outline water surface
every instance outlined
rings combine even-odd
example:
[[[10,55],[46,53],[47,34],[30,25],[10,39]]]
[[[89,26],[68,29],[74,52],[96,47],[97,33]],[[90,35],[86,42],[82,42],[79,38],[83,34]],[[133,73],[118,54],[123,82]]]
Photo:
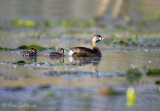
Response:
[[[0,98],[1,109],[10,111],[25,110],[31,110],[38,111],[46,109],[48,110],[63,111],[100,111],[112,110],[114,111],[118,110],[122,111],[129,110],[138,110],[136,111],[144,110],[149,111],[154,110],[159,110],[160,97],[158,94],[158,89],[159,85],[156,85],[156,81],[160,81],[160,77],[151,76],[147,76],[145,70],[149,68],[155,69],[160,67],[160,60],[159,58],[160,54],[160,50],[157,48],[133,48],[121,47],[103,48],[106,46],[102,46],[102,51],[103,56],[100,61],[96,59],[89,61],[85,62],[81,60],[75,60],[67,56],[63,58],[57,59],[50,58],[46,55],[52,50],[39,51],[37,58],[24,58],[22,55],[23,50],[7,51],[0,51]],[[125,97],[126,90],[130,87],[134,87],[137,94],[137,100],[135,104],[130,108],[126,106],[126,95]],[[129,68],[136,68],[136,67],[140,69],[143,74],[139,77],[132,79],[128,78],[125,74]],[[110,88],[114,90],[120,94],[116,95],[109,95],[103,93],[103,89],[110,89]],[[25,60],[26,64],[20,65],[15,63],[20,60]]]

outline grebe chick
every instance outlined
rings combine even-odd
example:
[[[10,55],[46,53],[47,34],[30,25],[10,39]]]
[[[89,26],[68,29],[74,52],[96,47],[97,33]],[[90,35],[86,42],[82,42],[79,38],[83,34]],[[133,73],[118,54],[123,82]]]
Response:
[[[29,50],[24,52],[23,55],[24,56],[37,56],[37,52],[36,48],[33,48],[29,49]]]
[[[100,36],[102,35],[94,35],[92,39],[92,41],[93,49],[91,49],[84,47],[77,47],[71,48],[71,49],[68,54],[69,56],[78,57],[101,57],[102,55],[100,49],[98,47],[97,42],[101,40],[102,40],[104,39]]]
[[[50,52],[49,55],[51,57],[64,57],[64,49],[62,48],[60,48],[59,52]]]

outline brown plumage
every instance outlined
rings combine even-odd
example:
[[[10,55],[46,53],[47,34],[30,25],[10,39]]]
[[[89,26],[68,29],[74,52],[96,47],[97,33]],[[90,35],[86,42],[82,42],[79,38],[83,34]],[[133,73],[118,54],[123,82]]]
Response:
[[[77,57],[101,57],[102,55],[100,49],[98,47],[97,42],[103,39],[100,35],[94,35],[92,41],[93,49],[91,49],[84,47],[77,47],[71,48],[70,52],[69,53],[70,56]]]
[[[36,48],[33,48],[29,49],[29,50],[24,52],[23,55],[24,56],[37,56],[37,52]]]
[[[62,48],[60,48],[59,52],[50,52],[49,55],[51,57],[64,57],[64,49]]]

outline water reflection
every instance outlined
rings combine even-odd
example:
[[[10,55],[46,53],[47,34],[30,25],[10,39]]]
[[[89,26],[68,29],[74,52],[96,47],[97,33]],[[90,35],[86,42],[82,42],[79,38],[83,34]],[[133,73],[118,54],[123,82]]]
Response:
[[[27,61],[32,63],[33,62],[37,62],[37,56],[23,56],[26,61],[27,59]]]
[[[98,72],[97,68],[100,62],[101,62],[101,58],[99,57],[69,57],[69,60],[71,64],[82,65],[93,64],[92,71],[93,72]]]
[[[158,111],[160,107],[159,104],[159,96],[152,90],[147,89],[149,88],[144,88],[143,91],[139,88],[136,89],[139,96],[137,99],[137,104],[133,107],[127,107],[126,104],[126,98],[125,94],[115,95],[98,95],[96,91],[95,87],[81,88],[72,88],[68,87],[58,88],[53,87],[44,89],[33,87],[31,88],[27,88],[22,90],[22,89],[18,91],[13,90],[15,91],[5,90],[7,91],[0,90],[2,92],[0,96],[1,98],[2,96],[0,103],[0,109],[3,110],[11,111],[24,110],[24,109],[37,111],[41,110],[54,111],[128,111],[142,110],[145,111]],[[11,104],[15,105],[15,107],[11,109],[12,108],[8,105]],[[4,107],[2,104],[6,103],[8,107]],[[27,107],[23,104],[31,104]],[[18,105],[24,105],[24,106],[25,107],[21,107]],[[15,97],[14,95],[19,95]],[[145,93],[148,92],[150,93]],[[150,101],[145,101],[148,100]]]
[[[50,56],[48,57],[52,60],[59,60],[59,63],[64,63],[64,57],[58,57]]]
[[[45,110],[47,109],[53,111],[78,111],[82,110],[86,111],[125,111],[129,109],[126,105],[126,97],[124,92],[122,95],[101,95],[98,93],[99,89],[105,89],[106,87],[117,88],[121,91],[126,90],[130,85],[134,86],[138,96],[137,100],[137,104],[131,109],[136,110],[159,110],[159,106],[160,98],[158,90],[159,85],[154,83],[160,79],[156,77],[149,77],[146,75],[137,75],[129,73],[125,75],[120,75],[115,72],[124,72],[133,65],[141,69],[144,65],[148,68],[159,68],[160,59],[159,58],[159,51],[150,51],[146,52],[119,50],[114,50],[108,51],[103,51],[103,58],[75,58],[71,57],[57,58],[50,58],[40,51],[39,56],[35,57],[30,57],[24,58],[31,62],[37,62],[37,63],[21,65],[14,64],[15,62],[20,60],[24,60],[23,56],[19,53],[13,53],[9,51],[1,51],[0,54],[0,99],[0,109],[10,111],[17,111],[17,108],[12,109],[8,107],[9,108],[2,108],[2,102],[19,104],[19,101],[23,101],[22,104],[28,103],[32,105],[37,105],[37,107],[24,109],[32,110],[36,111],[41,110]],[[43,85],[50,85],[50,87],[40,88],[35,87],[40,86]],[[65,63],[63,64],[57,64],[55,59]],[[100,74],[100,78],[97,78],[96,74]],[[99,69],[100,73],[91,73],[93,72],[97,72]],[[132,105],[131,103],[128,105]],[[67,60],[70,59],[70,61]]]

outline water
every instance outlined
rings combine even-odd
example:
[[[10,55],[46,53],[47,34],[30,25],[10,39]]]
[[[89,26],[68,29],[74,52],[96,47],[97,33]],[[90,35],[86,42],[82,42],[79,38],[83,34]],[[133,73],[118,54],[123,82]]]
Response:
[[[75,61],[74,59],[66,56],[66,57],[59,59],[51,59],[46,55],[52,50],[39,51],[37,58],[30,59],[22,57],[22,50],[8,51],[0,51],[0,109],[9,111],[26,110],[30,110],[39,111],[43,110],[60,111],[115,111],[126,111],[128,110],[133,111],[137,110],[138,111],[144,110],[148,111],[152,111],[159,110],[160,97],[158,93],[158,89],[159,85],[156,85],[155,82],[160,80],[160,78],[155,76],[147,76],[145,70],[151,68],[155,69],[160,67],[159,63],[160,50],[157,48],[152,48],[146,49],[146,48],[112,47],[107,47],[101,44],[103,57],[99,60],[92,60],[91,62],[79,60],[79,59]],[[134,87],[137,95],[137,100],[134,105],[130,107],[125,104],[127,104],[126,95],[126,90],[130,87]],[[142,76],[136,78],[131,80],[125,75],[126,71],[130,68],[135,68],[135,67],[139,68],[143,72]],[[119,94],[115,95],[112,95],[105,93],[110,89],[115,91]],[[14,64],[20,60],[25,60],[26,64],[22,65]],[[70,60],[74,60],[71,63]]]
[[[48,58],[47,54],[53,50],[38,51],[38,55],[37,58],[31,58],[23,57],[22,54],[23,50],[16,50],[12,51],[0,50],[0,111],[81,111],[160,111],[160,93],[159,76],[147,76],[146,71],[149,69],[160,69],[160,51],[159,47],[160,41],[159,26],[159,13],[155,12],[159,10],[159,6],[156,0],[151,2],[148,0],[145,2],[137,1],[139,0],[130,1],[130,16],[131,14],[133,24],[131,26],[123,25],[124,23],[123,17],[119,17],[118,21],[110,21],[114,3],[111,3],[108,11],[103,20],[95,26],[85,27],[81,19],[87,21],[96,17],[97,11],[101,1],[92,0],[92,5],[90,2],[91,0],[82,1],[78,0],[60,1],[53,0],[45,1],[30,0],[26,2],[26,0],[7,1],[1,0],[0,9],[0,47],[12,48],[16,48],[22,45],[39,45],[48,48],[50,47],[67,48],[78,46],[92,47],[91,43],[91,39],[94,34],[101,34],[106,41],[109,38],[117,40],[119,44],[119,39],[123,41],[129,38],[133,40],[128,42],[134,42],[139,41],[137,46],[142,46],[147,48],[133,47],[124,47],[115,45],[116,47],[109,46],[103,42],[99,43],[103,56],[101,59],[94,58],[76,59],[68,57],[57,59]],[[17,26],[13,21],[24,20],[31,20],[36,23],[36,27]],[[126,99],[126,92],[130,88],[134,88],[137,96],[132,98],[130,101]],[[142,75],[127,75],[126,73],[129,68],[138,68],[142,73]],[[79,26],[67,27],[63,24],[63,20],[76,21],[74,22]],[[16,61],[24,60],[26,64],[17,64]],[[102,24],[102,28],[96,27]],[[58,23],[55,21],[61,21]],[[134,36],[136,36],[135,41]]]

